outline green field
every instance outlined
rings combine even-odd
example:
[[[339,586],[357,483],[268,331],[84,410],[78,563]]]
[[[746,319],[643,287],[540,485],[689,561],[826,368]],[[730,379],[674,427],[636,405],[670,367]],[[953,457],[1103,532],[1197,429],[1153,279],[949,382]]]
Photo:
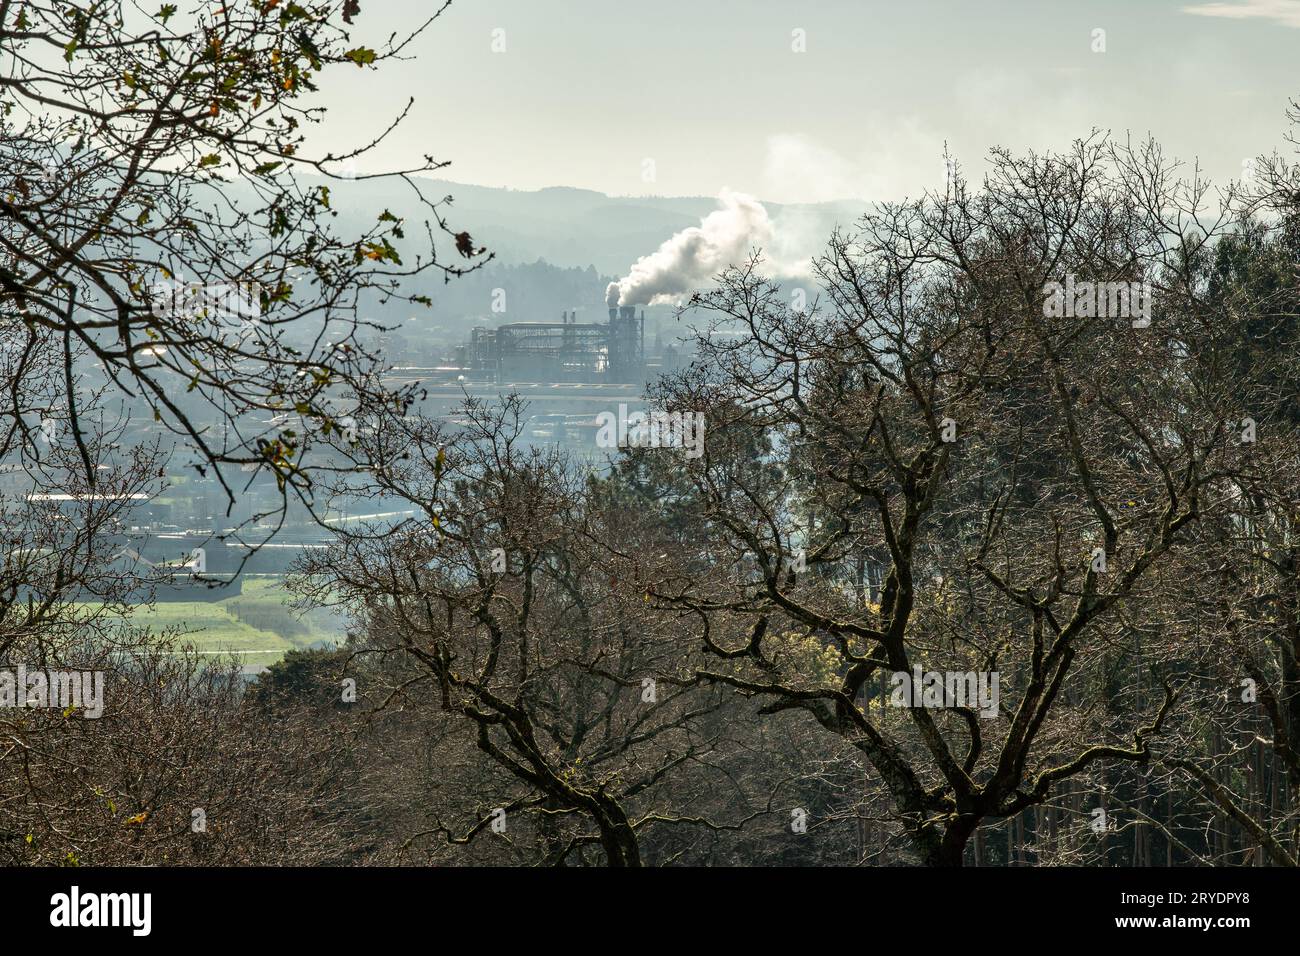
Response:
[[[277,661],[289,650],[314,644],[342,642],[343,630],[341,621],[323,610],[304,615],[290,606],[290,597],[277,576],[249,576],[244,579],[242,593],[216,602],[158,602],[152,608],[141,606],[128,615],[131,623],[161,633],[169,630],[177,633],[181,641],[192,644],[205,653],[231,653],[242,657],[249,665],[266,665]]]

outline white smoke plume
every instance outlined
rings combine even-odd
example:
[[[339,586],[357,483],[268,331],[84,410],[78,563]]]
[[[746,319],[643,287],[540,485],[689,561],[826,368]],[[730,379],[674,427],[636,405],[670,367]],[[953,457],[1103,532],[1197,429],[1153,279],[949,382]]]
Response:
[[[724,189],[718,198],[721,207],[704,218],[699,225],[682,230],[664,242],[656,251],[637,260],[626,277],[608,285],[606,297],[607,307],[660,304],[675,301],[706,283],[726,267],[744,261],[752,249],[768,244],[774,239],[774,226],[765,208],[753,196]]]

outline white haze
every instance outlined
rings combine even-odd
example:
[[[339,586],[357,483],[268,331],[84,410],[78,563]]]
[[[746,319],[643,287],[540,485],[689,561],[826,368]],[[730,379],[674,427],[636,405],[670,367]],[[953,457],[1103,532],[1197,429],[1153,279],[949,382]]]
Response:
[[[763,205],[749,195],[725,189],[717,197],[721,207],[704,218],[699,225],[682,230],[663,242],[656,251],[637,260],[625,277],[608,285],[606,299],[608,307],[673,303],[703,285],[728,266],[743,262],[753,250],[772,244],[776,234],[773,222]]]

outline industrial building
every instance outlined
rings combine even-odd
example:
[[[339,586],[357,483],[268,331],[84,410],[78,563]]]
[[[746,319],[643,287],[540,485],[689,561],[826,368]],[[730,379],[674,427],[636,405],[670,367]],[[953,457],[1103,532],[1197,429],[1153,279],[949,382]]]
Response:
[[[474,379],[496,383],[517,382],[642,383],[645,377],[644,312],[627,306],[609,309],[609,323],[578,323],[577,312],[563,312],[561,323],[531,322],[504,324],[494,329],[480,327],[472,330],[465,361]]]

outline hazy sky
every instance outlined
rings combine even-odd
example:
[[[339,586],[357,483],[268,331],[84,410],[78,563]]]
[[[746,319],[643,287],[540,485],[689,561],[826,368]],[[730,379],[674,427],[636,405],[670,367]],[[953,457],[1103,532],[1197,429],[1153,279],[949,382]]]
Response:
[[[529,189],[557,185],[585,187],[617,195],[715,195],[725,186],[774,201],[902,198],[939,181],[945,140],[959,162],[977,171],[989,146],[1059,148],[1096,126],[1118,135],[1154,133],[1169,153],[1200,163],[1217,180],[1240,175],[1243,159],[1284,145],[1286,105],[1300,90],[1300,0],[1228,0],[1217,4],[1172,0],[889,0],[458,0],[410,50],[414,58],[376,71],[339,72],[322,90],[331,116],[316,142],[325,150],[380,132],[410,95],[417,105],[385,150],[358,166],[364,170],[428,153],[453,162],[445,177],[460,182]],[[430,0],[364,0],[356,38],[372,43],[419,20],[438,5]],[[1104,30],[1105,52],[1094,52],[1098,30]]]

